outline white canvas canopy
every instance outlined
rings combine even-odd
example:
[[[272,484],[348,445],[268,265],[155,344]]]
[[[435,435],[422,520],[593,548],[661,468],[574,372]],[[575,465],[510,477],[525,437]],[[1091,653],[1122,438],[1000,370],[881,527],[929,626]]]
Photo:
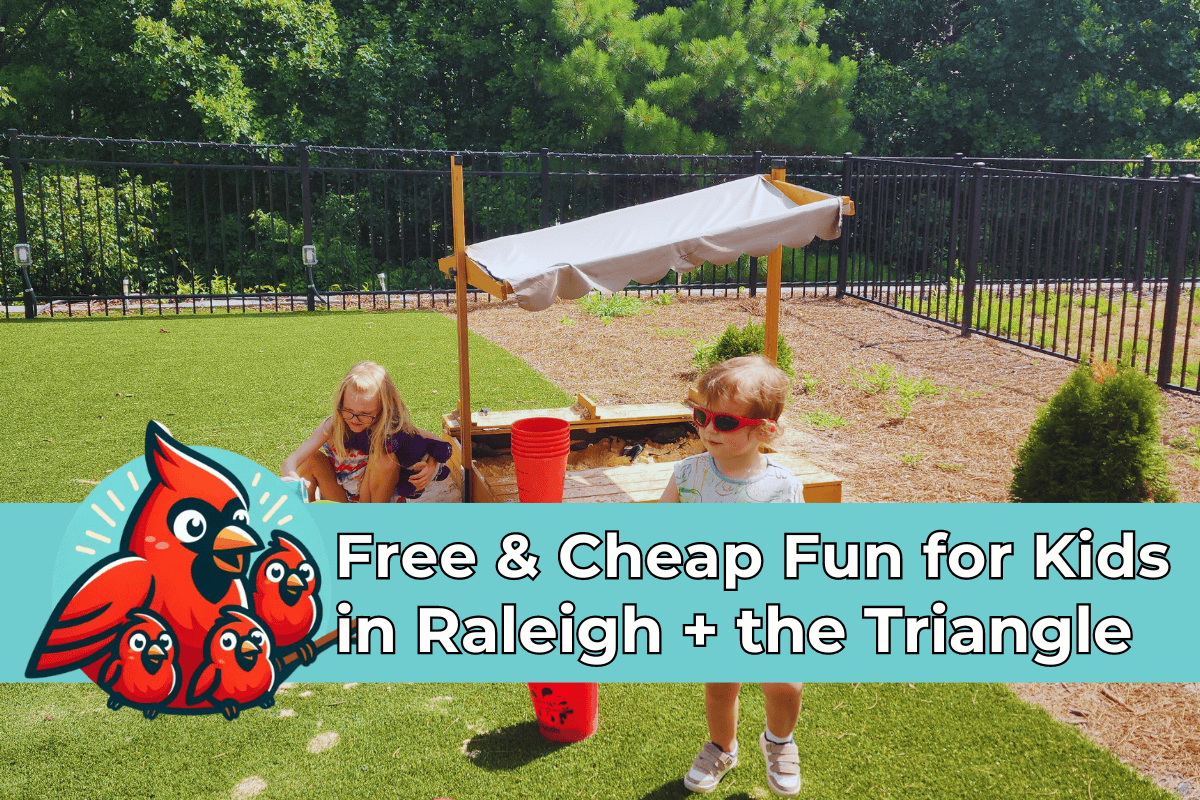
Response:
[[[828,240],[840,237],[842,216],[855,213],[848,197],[838,197],[786,183],[784,169],[774,168],[769,176],[755,176],[535,231],[467,245],[465,239],[465,210],[461,156],[451,157],[454,254],[439,260],[440,270],[455,277],[459,364],[459,407],[462,467],[471,471],[471,416],[467,300],[468,284],[502,299],[515,294],[521,307],[533,311],[547,309],[557,298],[576,299],[595,289],[615,293],[632,281],[647,283],[659,280],[671,270],[686,274],[703,263],[730,264],[741,255],[768,256],[765,350],[769,358],[776,358],[782,247],[803,247],[816,237]],[[469,479],[463,478],[464,501],[469,501]]]
[[[646,203],[539,230],[497,238],[466,246],[466,256],[494,282],[515,294],[521,307],[532,312],[548,308],[556,298],[577,299],[595,288],[607,293],[621,290],[631,282],[650,283],[662,278],[671,270],[686,274],[706,262],[729,264],[741,255],[766,256],[780,246],[805,247],[814,237],[831,240],[839,236],[842,205],[841,198],[785,184],[781,187],[765,176],[754,176],[660,200]]]

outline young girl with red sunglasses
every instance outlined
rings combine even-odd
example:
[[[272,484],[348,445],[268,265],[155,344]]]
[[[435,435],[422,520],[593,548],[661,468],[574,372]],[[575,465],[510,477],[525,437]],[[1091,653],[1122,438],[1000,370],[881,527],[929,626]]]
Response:
[[[803,502],[801,481],[759,449],[779,431],[778,421],[791,387],[786,374],[766,358],[751,356],[726,360],[714,366],[699,379],[697,390],[704,405],[693,407],[694,419],[706,452],[679,462],[660,502]],[[800,710],[803,683],[763,683],[767,724],[758,741],[766,762],[767,783],[773,793],[787,798],[798,794],[801,786],[798,749],[792,735]],[[694,792],[707,793],[715,789],[727,771],[738,764],[737,732],[739,683],[705,683],[705,709],[709,736],[683,780],[685,787]]]

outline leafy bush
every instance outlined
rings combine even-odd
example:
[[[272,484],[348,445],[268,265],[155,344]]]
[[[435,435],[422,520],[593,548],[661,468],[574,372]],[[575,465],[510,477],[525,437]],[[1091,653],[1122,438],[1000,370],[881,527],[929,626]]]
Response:
[[[1041,409],[1025,441],[1019,448],[1009,495],[1014,502],[1171,502],[1177,497],[1167,478],[1168,465],[1159,442],[1159,389],[1149,378],[1132,368],[1104,363],[1096,365],[1081,364],[1047,405]]]
[[[749,355],[765,355],[765,326],[749,322],[741,329],[731,324],[721,336],[712,344],[702,344],[698,346],[692,360],[702,373],[714,364],[730,358]],[[790,378],[795,376],[793,365],[793,352],[780,334],[778,341],[777,364]]]
[[[642,300],[635,296],[616,293],[606,296],[597,291],[593,291],[582,297],[577,301],[585,312],[600,317],[604,320],[610,320],[611,318],[633,316],[643,313],[647,310]]]

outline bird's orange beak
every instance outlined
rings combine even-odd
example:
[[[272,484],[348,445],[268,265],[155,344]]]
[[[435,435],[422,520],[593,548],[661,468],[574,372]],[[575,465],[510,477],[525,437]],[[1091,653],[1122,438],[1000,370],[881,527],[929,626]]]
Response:
[[[259,647],[249,640],[244,640],[241,645],[241,652],[246,653],[257,652],[259,649]]]
[[[296,574],[292,574],[288,576],[287,582],[287,586],[299,588],[303,587],[304,583]]]
[[[221,530],[215,538],[212,547],[215,555],[221,551],[255,549],[258,545],[246,532],[239,528],[230,526]],[[242,570],[244,557],[240,552],[223,557],[215,557],[214,561],[219,568],[228,572],[240,573]]]
[[[152,644],[147,651],[150,656],[159,657],[165,656],[165,652],[160,646],[156,644]]]

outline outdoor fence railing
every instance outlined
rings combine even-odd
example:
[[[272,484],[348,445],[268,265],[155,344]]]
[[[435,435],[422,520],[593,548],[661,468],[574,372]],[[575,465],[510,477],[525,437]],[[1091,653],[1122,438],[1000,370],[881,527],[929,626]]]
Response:
[[[1196,339],[1200,214],[1194,201],[1195,179],[1168,165],[1178,177],[1129,177],[1091,172],[1047,172],[994,168],[980,162],[968,165],[854,158],[847,161],[846,189],[861,210],[847,239],[845,282],[838,291],[959,327],[964,334],[979,333],[1071,359],[1090,357],[1133,364],[1165,386],[1200,392]]]
[[[451,246],[449,151],[106,140],[21,135],[10,130],[0,180],[0,251],[18,256],[0,261],[5,317],[343,308],[418,307],[450,303],[453,286],[435,266]],[[785,251],[782,280],[787,294],[845,294],[1073,360],[1089,356],[1132,363],[1164,385],[1200,394],[1200,350],[1195,338],[1200,222],[1192,178],[1200,161],[1151,159],[869,158],[845,156],[784,156],[789,181],[854,199],[860,213],[847,219],[842,239]],[[464,152],[468,242],[518,233],[765,172],[780,158],[758,153],[740,156],[575,154],[544,151],[519,153]],[[759,291],[761,260],[745,257],[727,266],[706,265],[688,275],[669,274],[649,290],[712,295]]]

